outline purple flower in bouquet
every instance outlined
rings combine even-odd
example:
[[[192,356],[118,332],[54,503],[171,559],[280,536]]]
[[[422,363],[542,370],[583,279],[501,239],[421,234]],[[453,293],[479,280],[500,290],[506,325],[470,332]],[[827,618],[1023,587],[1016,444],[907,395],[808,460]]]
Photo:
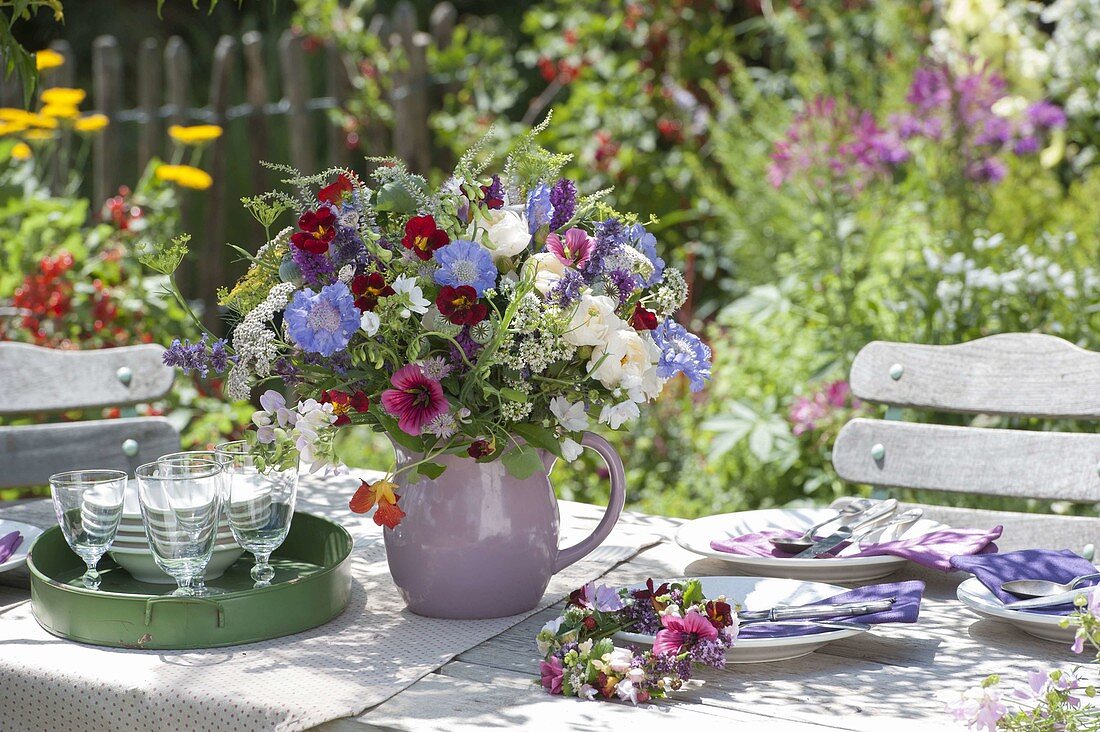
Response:
[[[572,219],[576,211],[577,191],[575,184],[570,180],[563,178],[557,181],[550,193],[550,202],[553,208],[553,215],[549,223],[550,231],[557,231]]]
[[[548,692],[553,695],[558,695],[562,694],[562,686],[564,670],[561,658],[555,654],[548,660],[540,661],[540,671],[541,683]]]
[[[609,285],[608,294],[617,296],[620,305],[628,301],[633,293],[638,287],[638,280],[636,276],[622,269],[613,269],[607,275],[607,280]]]
[[[405,366],[393,374],[391,382],[393,388],[385,390],[381,396],[382,405],[390,415],[398,418],[400,429],[410,435],[419,436],[425,427],[440,415],[448,412],[450,405],[439,383],[425,375],[421,366],[414,363]]]
[[[533,235],[543,226],[549,226],[553,209],[551,201],[551,191],[545,183],[540,182],[528,195],[526,210],[526,214],[528,222],[529,233]]]
[[[185,374],[195,371],[205,378],[211,370],[217,373],[222,373],[228,369],[231,359],[226,351],[227,343],[224,339],[215,340],[208,348],[208,335],[203,335],[199,340],[193,343],[188,340],[175,339],[163,355],[162,360],[165,365],[179,368]]]
[[[581,228],[570,228],[563,237],[555,233],[548,234],[546,238],[546,250],[555,256],[564,266],[584,269],[591,258],[596,242]]]
[[[594,609],[600,612],[614,612],[622,609],[627,605],[616,588],[606,585],[597,585],[592,581],[570,594],[569,602],[583,608]]]
[[[434,257],[441,267],[433,273],[436,284],[458,287],[467,285],[473,288],[479,297],[488,289],[495,285],[498,271],[488,250],[479,244],[466,240],[456,240],[434,252]]]
[[[632,245],[646,256],[654,267],[653,273],[648,280],[642,281],[640,275],[638,278],[643,286],[651,286],[660,282],[663,278],[666,262],[658,255],[656,245],[656,237],[647,231],[644,225],[637,223],[628,228],[628,236]]]
[[[598,275],[603,274],[605,259],[615,254],[627,245],[627,231],[620,221],[614,217],[595,224],[595,230],[594,245],[584,272],[586,280],[590,282],[594,281]]]
[[[349,264],[365,264],[369,256],[365,244],[355,229],[341,226],[337,228],[337,233],[329,247],[336,264],[341,266]]]
[[[652,332],[653,340],[661,351],[657,367],[657,375],[662,378],[670,378],[682,372],[690,381],[692,392],[701,391],[711,374],[711,349],[700,339],[674,320],[667,319]]]
[[[653,652],[658,655],[667,654],[677,654],[684,650],[691,650],[702,641],[715,641],[718,637],[718,630],[707,617],[695,611],[689,611],[682,618],[671,615],[662,616],[663,629],[656,634],[653,646]]]
[[[345,283],[338,282],[326,286],[316,293],[308,288],[297,292],[286,309],[284,317],[291,338],[299,347],[308,352],[328,356],[345,349],[351,337],[359,329],[361,314],[354,304],[354,297]]]
[[[303,282],[311,287],[319,287],[331,280],[336,271],[335,265],[328,255],[324,253],[317,254],[302,248],[291,246],[291,259],[298,268],[301,274]]]
[[[584,278],[579,271],[570,268],[565,270],[559,280],[550,290],[547,296],[549,301],[565,309],[579,300],[582,288],[585,284]]]
[[[1065,127],[1067,120],[1066,115],[1062,108],[1046,100],[1041,100],[1031,105],[1026,111],[1026,118],[1033,125],[1041,129],[1055,129]]]

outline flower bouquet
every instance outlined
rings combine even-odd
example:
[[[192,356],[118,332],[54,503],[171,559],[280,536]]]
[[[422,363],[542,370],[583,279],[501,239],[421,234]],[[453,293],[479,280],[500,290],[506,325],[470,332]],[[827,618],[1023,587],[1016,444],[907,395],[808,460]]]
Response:
[[[598,698],[630,700],[633,704],[667,696],[690,679],[694,663],[721,669],[725,664],[725,651],[732,646],[738,634],[736,610],[724,597],[705,598],[700,581],[694,579],[657,585],[650,578],[644,587],[619,589],[591,583],[571,593],[564,615],[544,625],[535,639],[544,660],[540,664],[541,683],[549,693],[593,700]],[[652,649],[615,648],[610,638],[617,632],[627,631],[656,636]]]
[[[260,447],[276,460],[294,450],[316,469],[340,470],[331,442],[334,431],[347,424],[366,424],[420,457],[355,494],[350,506],[361,513],[380,505],[375,521],[393,527],[402,519],[394,472],[409,471],[434,479],[445,469],[440,456],[461,456],[481,462],[501,460],[510,474],[521,478],[543,469],[539,449],[570,461],[580,454],[579,434],[595,421],[619,430],[639,416],[639,405],[655,399],[668,379],[683,372],[697,391],[710,376],[710,349],[673,318],[687,296],[686,280],[657,254],[656,239],[636,215],[617,212],[603,201],[607,190],[581,197],[574,182],[558,176],[569,157],[550,153],[533,142],[540,126],[519,142],[499,175],[487,176],[480,144],[461,159],[453,175],[437,190],[393,160],[379,160],[372,189],[348,170],[333,170],[308,178],[288,170],[295,193],[274,192],[244,202],[270,235],[257,252],[246,252],[252,266],[220,302],[237,318],[230,339],[174,343],[165,360],[186,369],[227,370],[229,397],[246,399],[254,385],[274,382],[292,387],[305,399],[292,408],[270,390],[254,417]],[[184,254],[183,242],[177,241],[147,259],[159,269],[170,269]],[[272,233],[274,221],[291,211],[297,223]]]

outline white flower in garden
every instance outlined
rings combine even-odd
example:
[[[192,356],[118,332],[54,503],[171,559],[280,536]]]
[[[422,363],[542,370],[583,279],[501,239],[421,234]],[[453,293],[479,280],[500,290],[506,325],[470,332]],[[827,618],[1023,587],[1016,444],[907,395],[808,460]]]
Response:
[[[558,642],[556,636],[564,620],[561,616],[546,623],[540,630],[536,637],[536,643],[540,652],[544,657],[552,647],[556,647]]]
[[[625,322],[615,314],[616,302],[607,296],[582,295],[576,309],[573,313],[567,331],[562,335],[565,341],[576,346],[605,346],[613,333],[627,327]]]
[[[515,212],[503,209],[496,209],[488,212],[489,223],[487,229],[488,247],[494,258],[499,258],[515,256],[525,250],[531,241],[528,225],[524,218]]]
[[[548,252],[539,252],[527,259],[522,268],[522,277],[526,280],[533,279],[535,289],[543,295],[547,295],[561,278],[565,270],[565,265],[555,256]]]
[[[562,458],[568,462],[573,462],[583,453],[583,446],[570,438],[566,438],[561,443]]]
[[[585,683],[578,690],[578,696],[584,700],[593,701],[597,695],[597,689],[589,684]]]
[[[632,401],[643,402],[656,396],[660,390],[660,381],[656,375],[656,364],[661,353],[651,339],[642,336],[624,323],[624,327],[610,332],[605,343],[594,348],[589,365],[589,374],[609,389],[622,388],[630,392]]]
[[[367,311],[362,314],[361,321],[361,328],[369,337],[373,337],[378,331],[380,327],[380,318],[375,312]]]
[[[621,674],[629,670],[633,659],[633,654],[629,649],[617,647],[607,657],[609,666],[613,672]]]
[[[591,652],[593,645],[593,640],[589,639],[585,641],[578,644],[577,651],[583,656],[588,656]]]
[[[589,420],[585,410],[585,406],[583,402],[570,403],[567,399],[561,396],[556,396],[551,401],[549,407],[561,426],[568,431],[574,432],[587,429],[589,425]]]
[[[640,411],[638,405],[634,402],[629,400],[613,405],[608,404],[603,406],[599,420],[602,423],[606,424],[613,429],[617,429],[623,425],[636,419],[640,416]]]
[[[616,694],[620,699],[627,700],[636,705],[638,701],[638,690],[634,682],[628,678],[624,678],[616,685],[615,690]]]
[[[402,317],[408,318],[413,313],[422,314],[426,313],[431,305],[430,301],[424,297],[423,291],[420,287],[416,278],[401,275],[392,284],[396,296],[404,298],[407,308],[401,312]]]

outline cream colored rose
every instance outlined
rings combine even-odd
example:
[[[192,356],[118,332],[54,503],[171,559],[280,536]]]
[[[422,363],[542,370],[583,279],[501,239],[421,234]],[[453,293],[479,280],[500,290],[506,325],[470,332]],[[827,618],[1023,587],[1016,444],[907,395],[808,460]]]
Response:
[[[565,270],[565,265],[552,254],[544,252],[535,254],[524,263],[521,274],[524,280],[533,279],[535,288],[545,297],[561,278]]]
[[[574,311],[568,329],[563,338],[572,345],[602,347],[606,346],[612,332],[625,328],[626,324],[615,312],[615,301],[607,296],[597,296],[585,294],[581,298]]]
[[[625,325],[611,332],[608,336],[605,344],[596,346],[593,351],[589,366],[589,374],[609,389],[622,388],[631,393],[631,399],[636,402],[647,400],[646,392],[655,388],[655,364],[660,353],[652,342]],[[636,399],[636,395],[646,397],[642,399]]]
[[[499,258],[515,256],[527,248],[531,240],[526,221],[518,213],[503,209],[488,211],[487,242],[486,246],[491,252],[494,258]]]

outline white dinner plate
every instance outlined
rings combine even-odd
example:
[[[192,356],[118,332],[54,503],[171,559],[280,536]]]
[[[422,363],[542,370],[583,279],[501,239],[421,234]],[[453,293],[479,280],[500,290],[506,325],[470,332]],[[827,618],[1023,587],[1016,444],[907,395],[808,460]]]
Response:
[[[16,521],[0,518],[0,538],[14,531],[19,531],[23,538],[21,543],[7,560],[0,562],[0,572],[11,570],[25,565],[33,541],[44,531],[35,526]]]
[[[982,617],[1007,622],[1030,635],[1046,640],[1068,643],[1073,641],[1076,629],[1059,627],[1065,616],[1044,614],[1006,608],[1000,600],[976,578],[972,577],[960,583],[957,589],[957,598],[972,611]]]
[[[765,610],[780,605],[800,605],[814,602],[848,591],[847,588],[821,583],[782,579],[731,576],[727,577],[700,577],[704,594],[708,599],[723,595],[731,602],[740,604],[742,610]],[[862,628],[832,630],[812,634],[774,638],[738,638],[726,653],[726,662],[742,664],[787,660],[804,656],[832,642],[864,633]],[[651,646],[655,637],[619,631],[613,638],[623,642]],[[644,586],[635,584],[632,589]]]
[[[878,579],[891,574],[904,566],[907,560],[895,556],[807,558],[746,557],[716,550],[711,547],[711,541],[772,529],[804,530],[836,513],[834,509],[822,508],[800,509],[766,509],[708,516],[691,521],[681,526],[676,534],[676,541],[681,547],[700,555],[721,560],[747,575],[820,581],[859,582]],[[943,524],[922,518],[907,528],[899,535],[886,534],[883,539],[911,538],[946,528]],[[824,527],[823,533],[827,534],[835,525]]]

